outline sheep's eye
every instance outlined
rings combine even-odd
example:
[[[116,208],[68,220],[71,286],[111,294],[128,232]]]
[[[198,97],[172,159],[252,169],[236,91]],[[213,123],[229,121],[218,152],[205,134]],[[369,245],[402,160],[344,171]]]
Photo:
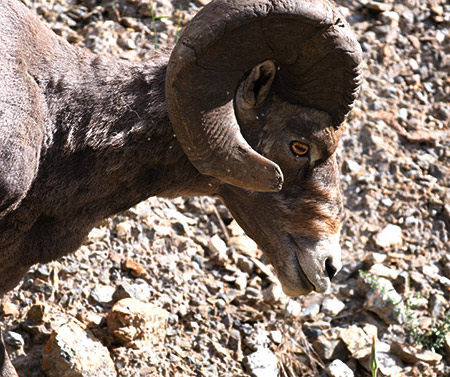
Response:
[[[306,155],[309,151],[309,146],[301,142],[297,141],[293,141],[291,144],[291,149],[294,154],[298,156],[302,156]]]

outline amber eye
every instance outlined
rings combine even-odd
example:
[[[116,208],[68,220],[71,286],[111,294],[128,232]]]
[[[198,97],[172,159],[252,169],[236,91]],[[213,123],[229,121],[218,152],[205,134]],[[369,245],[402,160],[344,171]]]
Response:
[[[299,156],[303,156],[307,154],[309,151],[309,146],[301,142],[297,141],[293,141],[291,144],[291,149],[294,154]]]

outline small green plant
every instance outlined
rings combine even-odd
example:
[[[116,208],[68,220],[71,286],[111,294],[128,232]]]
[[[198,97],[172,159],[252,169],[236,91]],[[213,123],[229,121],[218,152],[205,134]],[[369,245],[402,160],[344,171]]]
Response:
[[[402,321],[408,341],[414,344],[420,345],[424,348],[444,355],[445,352],[444,347],[446,335],[450,332],[450,311],[446,312],[443,319],[436,320],[429,329],[423,329],[418,325],[419,321],[417,313],[415,309],[416,303],[421,297],[421,295],[409,296],[405,299],[398,302],[394,302],[385,287],[380,282],[380,278],[365,271],[359,270],[361,276],[373,289],[377,289],[386,295],[386,296],[397,309],[395,314],[399,317],[402,312],[404,320]]]
[[[163,19],[168,17],[166,16],[157,16],[155,10],[154,3],[153,5],[153,0],[150,0],[150,8],[152,24],[152,28],[154,41],[154,46],[155,50],[158,49],[158,34],[156,26],[156,21],[162,20]],[[175,43],[178,42],[180,30],[181,30],[181,24],[182,12],[183,10],[182,5],[180,5],[175,36]]]
[[[372,339],[372,344],[370,358],[369,364],[372,375],[372,377],[377,377],[378,367],[378,363],[376,349],[376,336],[374,335]]]
[[[434,322],[430,329],[426,330],[422,329],[416,325],[416,321],[406,322],[406,334],[410,341],[413,343],[422,345],[425,348],[441,354],[445,355],[444,345],[446,336],[450,331],[450,312],[447,312],[442,320]]]
[[[150,0],[150,6],[152,22],[154,38],[154,41],[155,49],[157,49],[157,45],[158,41],[157,36],[156,23],[157,19],[154,8],[153,4],[153,0]]]

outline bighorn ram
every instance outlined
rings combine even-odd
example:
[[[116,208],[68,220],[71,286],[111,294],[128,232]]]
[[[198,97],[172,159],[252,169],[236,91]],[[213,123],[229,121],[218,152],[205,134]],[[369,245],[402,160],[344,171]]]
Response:
[[[17,0],[0,0],[0,295],[13,288],[32,264],[52,260],[77,249],[92,227],[101,220],[154,195],[169,197],[199,195],[213,195],[221,198],[242,227],[261,247],[274,267],[286,293],[294,295],[325,291],[340,266],[339,234],[342,221],[342,202],[335,150],[342,131],[341,125],[356,96],[360,82],[360,48],[347,23],[327,0],[216,0],[203,8],[185,30],[170,56],[159,56],[149,62],[133,63],[97,55],[70,45],[50,31]],[[8,375],[6,362],[2,376]]]

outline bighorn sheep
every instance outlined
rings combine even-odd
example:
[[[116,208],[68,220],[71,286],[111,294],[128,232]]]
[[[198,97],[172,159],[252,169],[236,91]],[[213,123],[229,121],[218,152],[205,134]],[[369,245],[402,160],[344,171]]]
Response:
[[[52,260],[77,249],[92,227],[101,220],[154,195],[169,197],[199,195],[220,196],[243,228],[261,247],[274,267],[286,293],[294,295],[325,291],[340,266],[339,234],[342,221],[342,203],[335,149],[342,132],[341,124],[353,103],[360,83],[360,48],[347,23],[327,0],[216,0],[203,8],[185,30],[169,58],[161,55],[149,62],[134,63],[97,55],[73,46],[51,32],[17,0],[0,1],[0,295],[13,288],[32,264]]]

